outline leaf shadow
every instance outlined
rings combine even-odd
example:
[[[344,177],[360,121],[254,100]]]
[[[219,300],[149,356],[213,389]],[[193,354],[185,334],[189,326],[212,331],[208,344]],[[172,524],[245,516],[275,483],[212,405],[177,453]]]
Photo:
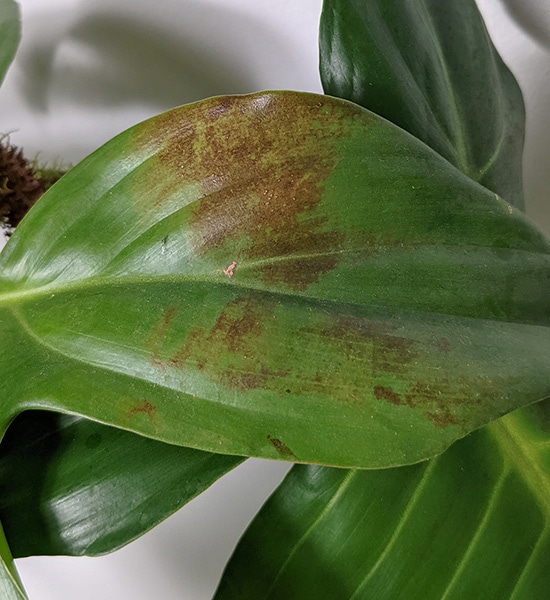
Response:
[[[51,549],[51,517],[42,513],[37,507],[41,506],[41,499],[47,478],[47,471],[50,458],[55,456],[63,444],[58,427],[62,416],[56,413],[41,411],[25,411],[16,418],[9,427],[0,446],[0,520],[3,524],[8,542],[15,557],[43,554]],[[21,514],[25,514],[25,521],[19,518]]]
[[[548,168],[548,155],[550,151],[550,121],[547,117],[550,100],[550,87],[549,83],[550,69],[546,57],[540,57],[529,65],[532,75],[528,87],[529,93],[526,97],[527,112],[526,131],[526,143],[523,157],[526,205],[526,211],[528,215],[546,235],[550,237],[550,216],[548,208],[548,191],[550,187],[550,172]]]
[[[260,39],[263,53],[267,51],[274,60],[284,60],[289,53],[279,35],[269,30],[250,15],[202,1],[188,1],[185,7],[185,21],[167,26],[161,19],[149,21],[130,11],[120,11],[120,7],[98,6],[85,12],[63,32],[63,27],[53,27],[53,35],[47,36],[32,46],[25,48],[21,59],[21,88],[26,101],[37,110],[47,111],[53,98],[86,108],[116,108],[130,105],[145,106],[156,112],[215,95],[256,91],[257,85],[253,67],[242,58],[245,51],[249,56]]]
[[[550,13],[548,13],[548,18],[541,18],[541,9],[535,11],[533,7],[534,2],[527,2],[515,0],[502,0],[502,4],[507,12],[524,31],[539,43],[547,48],[550,48]]]

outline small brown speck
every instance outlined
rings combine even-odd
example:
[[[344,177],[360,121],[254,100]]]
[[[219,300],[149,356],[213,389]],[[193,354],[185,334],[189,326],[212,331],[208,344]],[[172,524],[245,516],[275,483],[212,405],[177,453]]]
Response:
[[[446,354],[450,353],[451,345],[448,339],[443,337],[436,341],[435,344],[436,348],[441,352]]]

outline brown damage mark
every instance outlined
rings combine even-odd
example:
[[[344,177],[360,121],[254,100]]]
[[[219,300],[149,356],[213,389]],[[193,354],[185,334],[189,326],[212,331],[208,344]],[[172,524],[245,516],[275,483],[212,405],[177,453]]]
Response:
[[[399,395],[390,387],[378,385],[374,387],[374,394],[377,399],[387,401],[395,405],[399,405],[403,404],[403,401]]]
[[[223,269],[224,274],[228,277],[231,278],[234,274],[235,269],[237,265],[237,264],[236,260],[230,263],[230,265],[225,269]]]
[[[242,370],[231,364],[230,367],[220,374],[220,380],[229,387],[237,389],[242,392],[245,392],[252,389],[264,389],[270,386],[272,382],[283,379],[290,374],[290,369],[274,369],[268,368],[262,365],[258,369],[254,367],[254,371],[250,370]]]
[[[291,458],[297,460],[297,458],[295,455],[280,439],[271,437],[269,434],[267,438],[272,445],[281,456],[285,458]]]
[[[406,404],[412,408],[421,408],[427,418],[431,420],[437,428],[444,428],[451,425],[459,425],[459,420],[454,411],[461,405],[465,403],[464,399],[455,395],[448,390],[444,394],[438,386],[417,382],[405,397]]]
[[[460,382],[443,380],[429,384],[420,382],[416,382],[408,388],[406,392],[401,394],[396,393],[391,387],[381,386],[374,386],[373,393],[377,399],[386,401],[397,406],[406,406],[412,409],[418,410],[438,428],[444,428],[450,426],[457,426],[461,425],[460,409],[468,405],[472,406],[477,403],[468,392],[462,392]]]
[[[231,354],[242,353],[253,351],[255,339],[260,337],[262,330],[262,321],[265,315],[263,308],[259,301],[246,297],[236,299],[228,303],[220,313],[209,334],[208,341],[220,344]]]
[[[397,406],[406,406],[413,409],[418,409],[422,411],[426,418],[432,421],[436,427],[441,428],[451,425],[457,425],[459,421],[453,413],[452,409],[448,404],[448,397],[444,402],[438,394],[429,385],[417,383],[410,392],[402,396],[396,393],[391,387],[381,386],[375,386],[373,392],[377,399],[386,401]]]
[[[419,411],[438,428],[462,424],[463,414],[476,410],[482,396],[471,393],[473,389],[479,389],[479,382],[475,386],[469,381],[448,380],[440,375],[432,382],[413,381],[407,385],[411,378],[411,368],[421,355],[422,349],[415,341],[399,334],[396,324],[380,319],[371,319],[350,315],[339,315],[332,318],[332,325],[318,329],[303,329],[302,333],[322,340],[324,345],[332,348],[328,355],[334,358],[332,364],[320,363],[316,374],[306,380],[297,380],[293,389],[297,394],[318,393],[330,393],[335,400],[351,405],[362,405],[365,392],[373,380],[380,383],[373,386],[372,393],[376,399],[397,406],[406,406]],[[394,386],[381,383],[391,377],[401,382],[397,391]],[[447,344],[439,339],[442,353],[447,350]]]
[[[444,337],[441,338],[435,342],[435,347],[441,352],[445,354],[449,353],[451,349],[451,345],[448,339]]]
[[[125,413],[127,420],[132,421],[137,418],[137,423],[133,423],[132,427],[140,431],[148,430],[149,431],[158,432],[161,428],[162,421],[158,414],[157,407],[147,399],[142,399],[136,402],[132,402],[129,407],[126,408]]]
[[[133,417],[140,414],[144,414],[151,419],[153,419],[156,413],[156,406],[147,400],[144,399],[137,404],[129,410],[128,414],[129,418]]]
[[[418,356],[414,340],[398,335],[395,325],[387,321],[366,318],[360,316],[339,314],[331,316],[323,326],[315,327],[301,327],[298,334],[307,341],[311,337],[311,348],[322,347],[324,352],[316,354],[316,370],[306,377],[296,378],[292,385],[292,393],[298,395],[322,394],[330,396],[333,401],[352,406],[362,407],[371,382],[378,377],[386,377],[387,373],[400,377],[406,377],[409,371],[409,366]],[[385,390],[381,388],[378,393],[383,394]]]
[[[238,96],[214,99],[190,106],[185,111],[171,112],[154,120],[148,127],[154,127],[154,137],[165,140],[159,159],[170,176],[164,178],[176,189],[183,183],[201,182],[203,196],[194,209],[190,224],[194,232],[195,251],[221,261],[224,248],[238,248],[240,260],[255,263],[255,269],[265,283],[282,284],[301,291],[337,266],[344,237],[319,209],[325,181],[339,160],[337,146],[339,138],[346,135],[353,120],[333,99],[303,95],[258,94],[254,96]],[[170,190],[165,190],[165,196],[171,196]]]
[[[418,357],[418,353],[415,348],[415,341],[397,334],[395,326],[387,321],[367,319],[349,315],[339,315],[333,320],[333,325],[322,332],[323,337],[333,340],[341,345],[346,354],[359,358],[366,354],[372,357],[373,374],[388,373],[397,375],[407,372],[409,363]]]
[[[168,364],[174,368],[183,369],[193,367],[227,387],[244,392],[255,389],[268,387],[275,381],[288,376],[290,369],[272,368],[256,358],[265,354],[262,346],[266,343],[263,335],[265,322],[271,319],[274,307],[266,300],[261,302],[253,298],[237,298],[226,305],[210,328],[195,328],[188,333],[180,349],[168,360]]]
[[[197,328],[189,332],[186,337],[185,342],[181,347],[168,361],[170,365],[176,368],[184,368],[187,362],[190,358],[194,349],[200,345],[205,337],[205,331],[201,328]],[[204,366],[204,363],[196,361],[196,365],[199,370],[203,370]]]
[[[161,356],[161,349],[163,342],[167,335],[171,323],[176,316],[178,309],[173,307],[166,308],[162,317],[153,327],[144,345],[145,349],[149,352],[151,357],[150,360],[152,364],[161,368],[164,366],[164,362]]]
[[[230,97],[220,97],[213,107],[207,109],[206,116],[210,121],[217,121],[221,117],[225,115],[230,109],[232,105]]]

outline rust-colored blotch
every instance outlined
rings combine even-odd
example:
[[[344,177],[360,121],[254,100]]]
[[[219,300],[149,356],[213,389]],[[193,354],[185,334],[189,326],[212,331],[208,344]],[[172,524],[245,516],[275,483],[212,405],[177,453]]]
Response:
[[[295,289],[304,289],[337,266],[343,236],[318,209],[326,179],[339,160],[338,142],[353,121],[335,100],[314,95],[266,93],[261,95],[217,98],[190,106],[184,111],[171,112],[155,120],[156,135],[164,135],[167,141],[159,157],[176,186],[191,182],[201,182],[203,196],[194,210],[190,224],[193,231],[195,252],[204,254],[238,246],[239,256],[227,255],[225,260],[257,264],[253,267],[265,283],[283,284]]]

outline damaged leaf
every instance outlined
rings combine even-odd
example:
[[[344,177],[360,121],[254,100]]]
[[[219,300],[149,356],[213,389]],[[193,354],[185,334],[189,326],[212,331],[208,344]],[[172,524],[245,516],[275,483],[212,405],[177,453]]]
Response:
[[[420,142],[388,122],[351,103],[317,95],[292,92],[275,92],[213,99],[177,109],[128,130],[88,158],[48,191],[19,227],[1,255],[0,308],[5,422],[25,408],[53,409],[80,415],[160,440],[215,452],[344,466],[379,467],[413,463],[441,452],[452,442],[510,410],[548,396],[548,338],[549,243],[517,210],[461,173]]]

